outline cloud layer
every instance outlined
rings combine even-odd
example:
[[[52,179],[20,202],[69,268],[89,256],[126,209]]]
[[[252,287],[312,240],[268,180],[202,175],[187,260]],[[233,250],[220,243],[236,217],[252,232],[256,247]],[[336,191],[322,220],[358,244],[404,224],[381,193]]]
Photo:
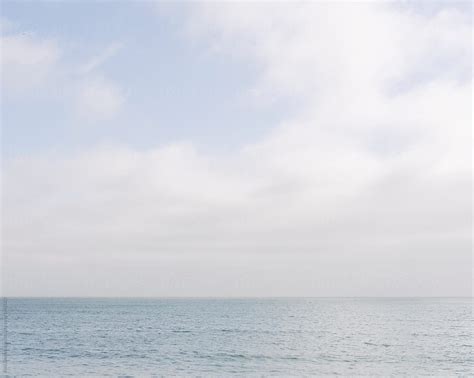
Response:
[[[291,118],[280,121],[267,136],[232,153],[215,155],[198,150],[191,142],[179,142],[149,150],[134,150],[126,146],[101,146],[70,156],[24,156],[4,163],[4,247],[7,251],[8,285],[14,294],[65,295],[471,295],[472,172],[471,95],[472,44],[470,15],[449,7],[428,15],[390,5],[350,3],[242,4],[194,4],[186,25],[190,37],[206,41],[213,53],[259,67],[259,80],[249,90],[257,104],[292,101],[298,110]],[[82,93],[83,105],[101,104],[95,115],[108,118],[124,100],[101,80],[102,87],[87,86]]]

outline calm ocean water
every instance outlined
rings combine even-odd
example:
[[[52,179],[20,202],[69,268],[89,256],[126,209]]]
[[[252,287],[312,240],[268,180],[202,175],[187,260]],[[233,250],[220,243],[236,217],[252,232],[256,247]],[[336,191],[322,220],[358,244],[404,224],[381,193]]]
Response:
[[[308,299],[8,299],[8,371],[10,375],[79,376],[134,375],[222,376],[237,375],[244,376],[361,375],[473,375],[472,299]]]

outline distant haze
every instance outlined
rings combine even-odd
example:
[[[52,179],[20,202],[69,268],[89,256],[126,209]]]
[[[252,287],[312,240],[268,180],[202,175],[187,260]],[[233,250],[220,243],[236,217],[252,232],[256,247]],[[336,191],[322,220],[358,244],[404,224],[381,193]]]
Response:
[[[472,16],[471,3],[342,3],[335,2],[257,3],[3,2],[1,23],[2,99],[2,276],[4,293],[14,296],[472,296]]]

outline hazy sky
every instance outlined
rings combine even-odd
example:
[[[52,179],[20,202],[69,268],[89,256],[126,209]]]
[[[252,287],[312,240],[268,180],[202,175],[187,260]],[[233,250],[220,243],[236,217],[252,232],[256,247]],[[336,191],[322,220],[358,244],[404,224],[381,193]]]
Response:
[[[471,296],[472,279],[472,12],[470,3],[339,3],[335,2],[263,3],[39,2],[3,1],[1,18],[2,104],[2,255],[4,288],[8,295],[65,296]]]

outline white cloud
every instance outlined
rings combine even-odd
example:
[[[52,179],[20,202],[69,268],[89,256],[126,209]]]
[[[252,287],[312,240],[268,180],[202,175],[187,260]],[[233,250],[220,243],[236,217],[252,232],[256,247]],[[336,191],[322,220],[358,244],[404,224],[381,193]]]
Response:
[[[240,3],[198,4],[192,19],[193,37],[204,38],[217,51],[259,66],[262,74],[255,90],[265,98],[297,98],[301,111],[291,119],[284,120],[261,140],[244,146],[235,154],[217,157],[197,151],[191,143],[178,143],[142,152],[125,147],[103,147],[70,157],[23,158],[8,162],[5,173],[5,245],[10,252],[10,265],[19,267],[36,264],[62,283],[18,268],[8,282],[20,293],[36,293],[37,287],[51,295],[381,295],[471,295],[472,168],[471,163],[471,77],[465,73],[471,66],[471,26],[460,11],[446,9],[429,16],[383,4],[305,2],[272,4]],[[102,117],[116,113],[121,98],[101,79],[86,90],[86,110]],[[63,272],[72,270],[74,277],[67,283]],[[90,280],[86,280],[75,271],[88,272]]]
[[[105,120],[110,119],[117,115],[121,108],[124,102],[124,96],[118,86],[102,77],[96,76],[97,77],[84,78],[78,89],[77,106],[80,115],[93,120]]]
[[[22,34],[9,34],[1,36],[1,70],[2,92],[6,94],[10,93],[18,95],[25,95],[25,92],[33,90],[44,84],[49,78],[54,71],[60,56],[60,49],[55,41],[40,39],[32,35]]]
[[[363,3],[343,3],[333,4],[318,2],[291,4],[282,3],[271,7],[264,3],[255,4],[242,2],[237,4],[207,4],[196,8],[197,17],[193,19],[191,33],[209,36],[216,50],[253,59],[262,69],[262,80],[260,90],[269,92],[270,97],[277,93],[284,96],[301,95],[304,100],[329,99],[339,96],[352,96],[356,94],[368,100],[392,81],[414,74],[418,71],[427,71],[435,78],[444,75],[444,71],[455,72],[469,70],[471,46],[470,36],[471,28],[468,16],[458,11],[446,9],[429,18],[412,12],[396,10],[385,4]]]

